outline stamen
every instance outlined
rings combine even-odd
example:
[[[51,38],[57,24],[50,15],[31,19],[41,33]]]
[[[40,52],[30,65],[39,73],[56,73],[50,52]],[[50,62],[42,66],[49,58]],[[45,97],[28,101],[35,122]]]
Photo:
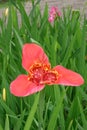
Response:
[[[50,64],[43,64],[43,68],[44,72],[46,72],[50,70],[51,69]]]
[[[32,73],[34,69],[41,67],[43,65],[40,63],[35,63],[30,67],[29,72]]]

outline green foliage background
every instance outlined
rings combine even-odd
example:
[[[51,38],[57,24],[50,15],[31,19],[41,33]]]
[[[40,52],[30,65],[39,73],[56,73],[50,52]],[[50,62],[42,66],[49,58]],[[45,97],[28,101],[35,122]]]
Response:
[[[4,13],[0,21],[0,130],[58,130],[87,130],[87,20],[85,16],[82,18],[79,11],[72,11],[72,9],[67,9],[62,12],[63,16],[55,20],[54,24],[50,24],[48,21],[48,8],[47,4],[42,15],[39,5],[39,1],[36,2],[32,1],[32,9],[29,14],[26,13],[23,2],[17,1],[9,1],[7,5],[9,12],[7,17]],[[85,81],[84,85],[77,87],[57,86],[59,85],[50,86],[46,86],[44,90],[39,93],[34,94],[23,98],[15,97],[10,93],[9,88],[11,81],[15,79],[19,74],[26,73],[22,66],[21,62],[22,56],[22,47],[24,43],[30,43],[33,42],[43,47],[44,50],[48,56],[51,63],[52,67],[58,64],[62,65],[79,73],[82,75]],[[6,101],[3,100],[3,88],[7,89],[6,90]],[[17,11],[19,11],[21,15],[21,21],[19,25],[19,17]]]

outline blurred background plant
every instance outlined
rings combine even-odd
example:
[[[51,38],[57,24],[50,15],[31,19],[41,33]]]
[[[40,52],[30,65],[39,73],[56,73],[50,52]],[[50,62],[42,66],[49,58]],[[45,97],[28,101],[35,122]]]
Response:
[[[87,130],[87,58],[86,60],[87,52],[87,20],[85,16],[81,17],[79,10],[73,10],[70,8],[62,10],[62,16],[57,19],[51,24],[48,20],[49,14],[48,9],[48,5],[46,4],[42,15],[39,4],[40,0],[32,1],[32,5],[31,11],[27,14],[24,7],[24,3],[18,0],[14,1],[10,0],[6,7],[6,11],[0,19],[0,130],[37,130],[35,129],[44,130]],[[81,74],[85,81],[84,85],[74,88],[76,87],[53,86],[47,87],[39,93],[23,98],[16,97],[10,94],[9,88],[11,81],[15,79],[18,75],[22,73],[26,73],[21,64],[22,52],[22,47],[24,43],[30,43],[32,42],[41,45],[48,56],[52,65],[52,67],[58,64],[60,64]],[[20,23],[19,18],[18,11],[20,15]]]

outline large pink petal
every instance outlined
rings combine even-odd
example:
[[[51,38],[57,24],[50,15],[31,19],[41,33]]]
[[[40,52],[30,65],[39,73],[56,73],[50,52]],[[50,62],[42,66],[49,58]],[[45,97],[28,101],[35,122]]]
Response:
[[[37,86],[37,85],[33,83],[28,80],[28,76],[26,75],[20,75],[13,81],[12,82],[10,85],[10,90],[13,95],[18,96],[24,96],[22,97],[27,96],[29,95],[37,92],[42,90],[44,87],[44,85]]]
[[[30,43],[26,44],[23,46],[22,57],[23,55],[22,60],[22,65],[24,68],[25,69],[28,71],[29,71],[29,67],[36,62],[45,63],[49,63],[48,58],[44,51],[43,50],[40,46],[33,43]]]
[[[62,66],[59,65],[54,68],[54,69],[58,71],[59,75],[59,78],[56,83],[63,85],[74,86],[79,86],[83,84],[84,82],[84,80],[81,75],[77,73],[65,68]]]

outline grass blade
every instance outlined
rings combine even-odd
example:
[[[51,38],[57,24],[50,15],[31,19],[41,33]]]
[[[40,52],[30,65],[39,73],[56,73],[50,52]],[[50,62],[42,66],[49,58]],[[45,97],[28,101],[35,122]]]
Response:
[[[39,99],[39,93],[38,93],[35,98],[35,100],[30,112],[26,121],[24,128],[24,130],[30,130],[31,125],[34,118],[34,115],[36,111]]]
[[[6,115],[5,126],[5,130],[10,130],[9,127],[9,120],[8,115]]]
[[[15,113],[5,104],[7,103],[4,103],[4,102],[1,98],[0,101],[1,106],[5,109],[6,113],[11,114],[9,115],[14,115],[15,117]]]
[[[54,108],[54,109],[51,115],[50,119],[47,130],[54,130],[56,123],[58,115],[60,111],[63,100],[63,99],[65,95],[65,93],[64,90],[61,96],[59,104],[58,102],[57,104]]]
[[[85,130],[87,130],[87,121],[83,112],[83,109],[79,99],[78,97],[78,103],[81,115],[83,125],[84,129]]]

